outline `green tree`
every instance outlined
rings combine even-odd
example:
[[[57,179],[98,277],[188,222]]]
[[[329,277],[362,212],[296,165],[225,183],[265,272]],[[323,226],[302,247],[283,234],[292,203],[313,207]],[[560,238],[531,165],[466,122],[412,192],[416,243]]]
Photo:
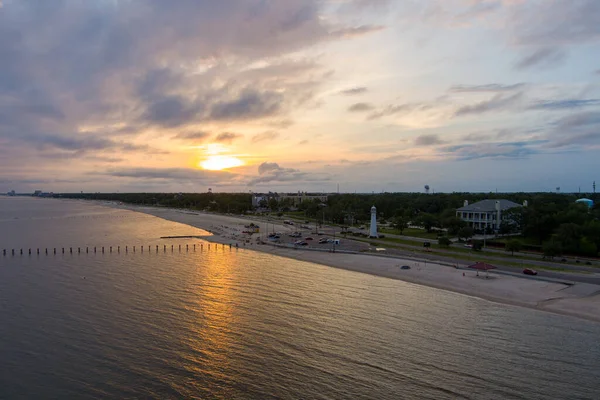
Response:
[[[458,231],[457,235],[459,239],[463,239],[466,240],[472,237],[473,237],[474,233],[473,229],[470,227],[463,227]]]
[[[577,253],[579,250],[579,245],[582,238],[582,231],[580,226],[574,223],[565,223],[560,225],[556,232],[556,237],[559,242],[564,250],[570,253]]]
[[[405,228],[406,229],[407,228],[409,220],[403,215],[394,218],[392,222],[392,227],[397,230],[399,231],[400,235],[402,235]]]
[[[473,251],[481,251],[483,247],[483,242],[479,240],[474,240],[472,244],[472,247]]]
[[[417,223],[421,226],[429,233],[431,233],[433,228],[437,226],[438,222],[437,218],[433,215],[429,213],[423,213],[419,215],[417,219]]]
[[[511,239],[506,243],[505,250],[506,251],[510,251],[512,256],[514,256],[514,252],[519,252],[522,248],[522,242],[517,239]]]
[[[272,197],[268,201],[268,206],[271,211],[278,210],[278,206],[279,206],[277,199]]]
[[[544,257],[550,257],[551,259],[557,256],[561,255],[563,250],[561,244],[556,238],[552,237],[551,239],[545,242],[544,243],[542,247]]]
[[[442,227],[446,229],[450,235],[457,235],[457,234],[462,228],[466,227],[467,223],[461,219],[455,216],[449,216],[451,217],[447,217],[442,220]]]
[[[442,237],[438,238],[438,244],[441,246],[445,247],[449,247],[450,246],[452,242],[449,238],[444,236],[445,237]]]

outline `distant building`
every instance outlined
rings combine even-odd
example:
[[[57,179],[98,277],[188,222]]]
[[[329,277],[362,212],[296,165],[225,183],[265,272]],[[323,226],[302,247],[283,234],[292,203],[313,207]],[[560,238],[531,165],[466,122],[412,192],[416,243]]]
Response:
[[[480,230],[491,229],[495,231],[499,231],[503,217],[503,213],[508,210],[513,208],[527,206],[527,201],[522,205],[516,203],[508,200],[502,199],[497,200],[489,199],[490,200],[485,200],[469,205],[467,200],[465,201],[464,206],[456,210],[456,216],[466,222],[471,227],[476,230]]]
[[[289,204],[293,207],[297,207],[304,202],[309,201],[313,201],[317,200],[323,203],[326,203],[328,199],[328,195],[324,194],[308,194],[305,192],[299,192],[296,194],[285,194],[279,195],[278,200],[280,202],[284,201],[285,199],[289,199]]]
[[[323,203],[327,202],[329,196],[325,194],[310,194],[303,192],[299,192],[296,194],[281,194],[269,192],[268,194],[254,194],[252,197],[252,206],[255,208],[260,207],[261,202],[267,202],[271,199],[275,199],[280,205],[284,201],[289,207],[296,208],[304,202],[317,200]]]
[[[10,196],[15,196],[16,194],[15,190],[12,190],[8,192],[7,195]]]
[[[594,205],[594,201],[590,199],[585,198],[581,198],[581,199],[576,200],[576,203],[584,204],[588,206],[587,207],[591,209]]]
[[[42,190],[35,190],[35,191],[33,195],[34,196],[40,196],[42,194]]]

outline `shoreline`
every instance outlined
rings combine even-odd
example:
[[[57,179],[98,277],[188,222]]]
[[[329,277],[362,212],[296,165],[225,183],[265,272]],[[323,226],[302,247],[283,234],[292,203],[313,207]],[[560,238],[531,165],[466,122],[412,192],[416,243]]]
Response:
[[[459,269],[429,261],[419,261],[402,257],[382,257],[371,254],[309,250],[265,244],[257,244],[256,240],[261,234],[252,234],[249,239],[244,240],[248,235],[240,234],[244,225],[253,222],[260,226],[261,231],[266,228],[284,232],[293,229],[288,226],[246,217],[217,214],[147,206],[98,202],[105,206],[143,213],[203,230],[210,234],[200,239],[221,244],[238,244],[241,249],[253,250],[295,260],[398,280],[461,294],[501,304],[528,308],[560,315],[580,318],[590,321],[600,323],[600,285],[580,283],[568,284],[523,278],[509,275],[490,273],[487,280],[484,273],[477,277],[476,271]],[[411,269],[402,271],[400,265],[409,265]]]

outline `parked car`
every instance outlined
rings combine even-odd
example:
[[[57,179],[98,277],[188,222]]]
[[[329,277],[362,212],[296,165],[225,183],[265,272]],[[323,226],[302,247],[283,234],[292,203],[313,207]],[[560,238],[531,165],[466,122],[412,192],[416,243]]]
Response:
[[[321,238],[318,242],[320,244],[324,244],[328,243],[329,240],[325,238]]]
[[[407,265],[404,265],[402,266],[401,267],[402,270],[407,270],[411,269],[411,267]]]
[[[536,275],[538,274],[537,271],[534,270],[529,268],[527,268],[523,270],[523,274],[530,275]]]
[[[307,237],[303,240],[307,241],[314,240],[312,237]]]
[[[306,246],[309,244],[305,241],[297,241],[293,243],[295,244],[293,245]]]

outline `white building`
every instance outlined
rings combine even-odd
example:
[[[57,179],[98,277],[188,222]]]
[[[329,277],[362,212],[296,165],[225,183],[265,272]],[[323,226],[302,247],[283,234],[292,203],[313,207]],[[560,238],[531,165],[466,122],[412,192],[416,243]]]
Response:
[[[456,216],[466,222],[467,222],[468,226],[479,231],[488,228],[498,231],[503,219],[503,213],[511,208],[522,207],[522,205],[516,203],[505,199],[491,200],[485,200],[469,205],[468,201],[465,201],[464,206],[456,210]],[[526,200],[523,205],[523,206],[527,206]]]

